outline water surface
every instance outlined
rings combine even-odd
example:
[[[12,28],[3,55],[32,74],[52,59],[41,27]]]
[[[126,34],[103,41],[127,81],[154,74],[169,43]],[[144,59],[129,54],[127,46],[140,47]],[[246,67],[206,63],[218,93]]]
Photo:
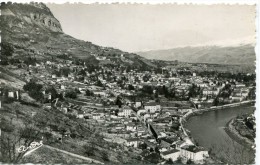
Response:
[[[252,163],[254,159],[254,150],[248,148],[238,143],[229,137],[229,135],[225,132],[224,128],[229,121],[237,116],[237,115],[249,113],[249,114],[254,113],[255,107],[248,105],[243,106],[235,107],[218,110],[214,111],[206,112],[202,114],[197,116],[193,116],[189,118],[185,126],[189,130],[191,135],[196,142],[201,146],[207,149],[212,149],[212,153],[219,159],[234,163]]]

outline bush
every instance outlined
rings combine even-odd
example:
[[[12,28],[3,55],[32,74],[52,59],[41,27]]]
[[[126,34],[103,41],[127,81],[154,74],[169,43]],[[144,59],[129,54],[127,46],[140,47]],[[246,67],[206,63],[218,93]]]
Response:
[[[0,129],[1,127],[2,131],[7,132],[13,132],[14,130],[14,126],[9,122],[5,119],[1,119],[0,125]]]
[[[27,83],[23,86],[23,88],[26,92],[27,90],[29,95],[30,96],[36,100],[39,101],[41,101],[44,97],[43,98],[43,93],[41,91],[43,87],[41,84],[37,84],[36,82],[32,81],[31,81]]]
[[[109,157],[107,152],[103,151],[101,154],[102,159],[105,161],[109,161]]]
[[[77,92],[74,90],[68,90],[70,91],[66,92],[65,97],[72,98],[73,99],[77,98]]]
[[[14,51],[14,49],[11,44],[3,42],[1,44],[2,50],[2,54],[6,56],[12,56]]]

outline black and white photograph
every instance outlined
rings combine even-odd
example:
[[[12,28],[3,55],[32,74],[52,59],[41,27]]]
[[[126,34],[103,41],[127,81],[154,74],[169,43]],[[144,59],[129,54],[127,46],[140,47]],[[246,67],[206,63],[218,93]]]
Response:
[[[180,4],[176,3],[99,3],[67,2],[61,3],[38,1],[27,2],[3,1],[0,8],[0,164],[113,164],[153,164],[157,165],[180,164],[257,164],[256,145],[256,129],[257,92],[256,70],[257,66],[256,53],[257,37],[258,3],[217,3],[213,4],[193,3]]]

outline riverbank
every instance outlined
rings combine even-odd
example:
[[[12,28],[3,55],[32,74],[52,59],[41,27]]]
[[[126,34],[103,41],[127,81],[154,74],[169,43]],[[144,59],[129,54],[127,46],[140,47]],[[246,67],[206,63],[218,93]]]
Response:
[[[213,106],[209,108],[202,109],[198,109],[191,111],[187,113],[181,118],[180,119],[180,124],[181,128],[186,136],[187,136],[191,139],[193,139],[193,138],[189,136],[187,132],[191,132],[185,128],[184,127],[184,126],[187,121],[191,116],[200,115],[201,115],[206,112],[218,110],[226,108],[235,107],[248,104],[255,103],[255,100],[248,100],[246,101],[245,101],[237,103],[228,104],[220,106]]]
[[[242,102],[229,104],[218,106],[213,106],[209,108],[199,109],[197,109],[193,111],[191,111],[185,114],[182,118],[182,122],[187,122],[188,119],[192,116],[197,115],[201,115],[205,112],[218,110],[222,109],[227,108],[235,107],[243,105],[250,104],[255,102],[255,100],[247,100],[249,101],[244,101]]]
[[[196,145],[202,146],[210,151],[210,157],[214,159],[217,162],[221,162],[219,161],[233,163],[238,162],[235,160],[241,157],[248,159],[249,161],[244,162],[253,162],[254,160],[255,151],[252,149],[248,149],[244,147],[237,143],[226,133],[224,129],[229,121],[239,115],[248,114],[248,113],[253,114],[255,110],[254,104],[253,100],[249,102],[245,102],[241,103],[235,105],[240,105],[235,107],[228,105],[229,107],[222,109],[222,106],[217,112],[215,108],[209,109],[201,111],[197,110],[184,116],[186,120],[182,122],[185,129],[191,138],[192,137],[194,140]],[[236,152],[232,150],[236,149],[234,147],[240,148],[245,148],[244,152]],[[226,151],[229,154],[225,154]],[[232,141],[236,143],[233,144]]]
[[[225,131],[231,138],[232,139],[234,140],[240,144],[248,148],[253,148],[254,145],[255,147],[255,143],[251,141],[245,137],[241,136],[238,131],[237,131],[233,125],[234,121],[234,119],[231,119],[226,125],[226,127],[224,129]]]
[[[185,129],[185,124],[188,120],[189,118],[193,116],[202,115],[203,113],[212,111],[221,110],[227,108],[243,106],[249,104],[251,104],[255,102],[255,100],[247,100],[249,101],[238,102],[240,103],[235,103],[219,106],[214,106],[209,108],[201,109],[196,109],[191,111],[187,113],[181,118],[180,119],[180,124],[181,128],[186,136],[195,144],[196,143],[193,138],[190,134],[190,132],[186,127]]]

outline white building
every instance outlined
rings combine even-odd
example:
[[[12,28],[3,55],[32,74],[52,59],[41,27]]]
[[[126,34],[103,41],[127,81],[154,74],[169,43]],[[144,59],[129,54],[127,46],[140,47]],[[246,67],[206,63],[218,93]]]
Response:
[[[126,125],[126,130],[129,131],[136,131],[137,129],[137,125],[136,127],[135,123],[129,123],[127,124]]]
[[[136,103],[135,101],[135,107],[138,108],[142,106],[142,105],[141,101],[137,101]]]
[[[137,148],[138,146],[139,139],[137,138],[132,138],[130,139],[126,139],[125,144],[127,146],[129,146]]]
[[[97,96],[107,97],[109,95],[104,91],[93,91],[93,93],[96,97]]]
[[[177,161],[180,156],[180,151],[176,149],[171,149],[173,150],[170,150],[162,152],[161,153],[162,158],[166,159],[164,160],[169,160],[170,158],[173,162],[176,161]]]
[[[162,106],[158,103],[154,102],[149,102],[145,104],[144,108],[147,112],[154,113],[157,111],[160,111],[161,107]]]
[[[186,158],[188,161],[189,159],[195,162],[202,161],[206,158],[209,157],[208,151],[203,150],[195,146],[186,146],[182,148],[181,148],[180,152],[180,156],[183,158]]]
[[[239,83],[238,84],[237,82],[236,87],[239,88],[245,87],[245,84]]]
[[[203,95],[216,95],[214,96],[218,95],[219,91],[220,90],[210,90],[206,89],[204,90],[203,91]]]
[[[14,92],[8,92],[8,97],[13,98],[14,98]]]
[[[125,117],[129,117],[131,115],[132,109],[130,107],[126,106],[123,108],[123,112]]]
[[[100,120],[101,116],[100,114],[93,114],[92,117],[93,115],[93,119],[98,120]]]

